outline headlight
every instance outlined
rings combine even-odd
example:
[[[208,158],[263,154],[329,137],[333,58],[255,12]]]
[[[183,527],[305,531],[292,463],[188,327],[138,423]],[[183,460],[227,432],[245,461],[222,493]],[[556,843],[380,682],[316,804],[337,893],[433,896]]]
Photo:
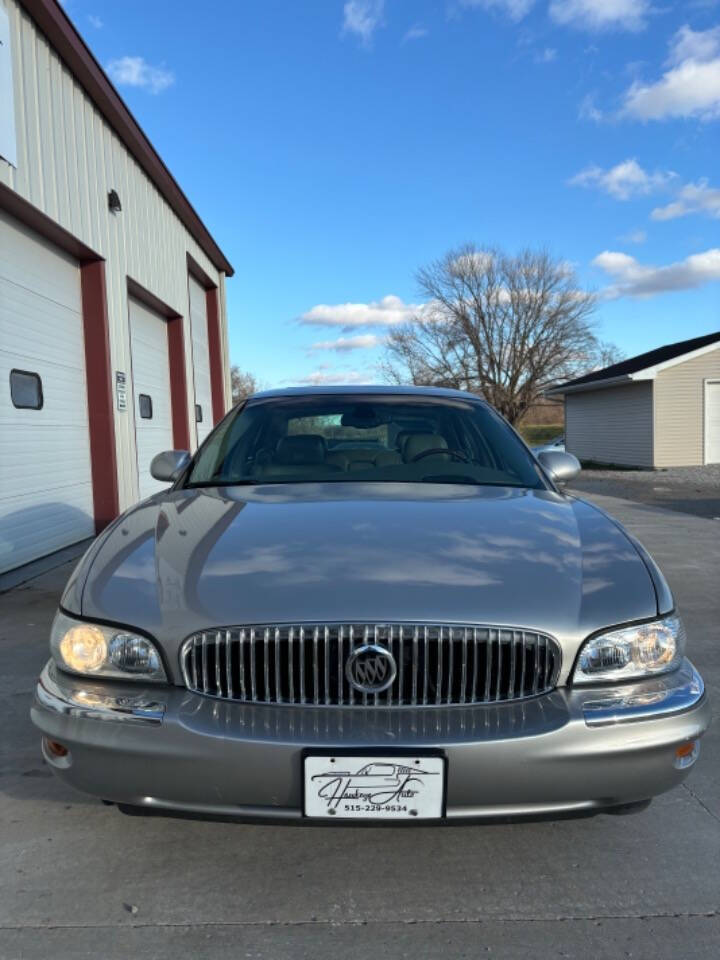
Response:
[[[123,629],[75,620],[58,611],[52,626],[50,644],[52,656],[61,668],[73,673],[98,677],[108,677],[157,681],[166,681],[166,675],[157,649],[151,640]]]
[[[671,671],[678,667],[684,655],[685,633],[680,617],[670,617],[664,619],[611,631],[589,639],[581,649],[573,680],[577,684],[604,681],[614,682],[629,679],[637,679]]]

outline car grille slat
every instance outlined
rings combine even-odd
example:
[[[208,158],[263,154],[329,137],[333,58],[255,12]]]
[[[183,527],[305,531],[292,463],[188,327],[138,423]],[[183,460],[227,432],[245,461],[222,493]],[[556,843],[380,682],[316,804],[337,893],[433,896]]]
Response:
[[[556,684],[562,656],[556,640],[538,632],[505,627],[404,623],[386,624],[281,624],[231,627],[195,633],[184,642],[181,652],[182,675],[188,690],[215,698],[248,703],[304,704],[322,706],[434,706],[492,703],[524,699],[549,692]],[[384,691],[369,694],[356,690],[346,675],[346,664],[354,649],[372,643],[390,652],[396,663],[395,681]]]
[[[305,703],[305,631],[304,627],[300,627],[299,636],[300,677],[300,703]]]
[[[208,669],[207,638],[205,634],[201,634],[202,654],[202,672],[203,692],[208,693],[208,681],[209,683]]]

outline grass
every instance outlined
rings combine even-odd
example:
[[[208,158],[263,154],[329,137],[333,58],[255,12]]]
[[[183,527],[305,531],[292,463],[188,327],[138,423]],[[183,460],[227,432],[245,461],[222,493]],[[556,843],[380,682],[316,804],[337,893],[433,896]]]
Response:
[[[546,425],[532,425],[523,424],[517,428],[529,446],[537,446],[548,442],[564,434],[564,424]]]

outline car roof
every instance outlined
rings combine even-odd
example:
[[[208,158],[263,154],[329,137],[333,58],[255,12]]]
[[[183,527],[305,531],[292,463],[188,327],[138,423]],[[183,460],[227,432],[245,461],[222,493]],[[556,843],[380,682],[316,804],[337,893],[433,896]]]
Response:
[[[349,385],[316,386],[310,385],[263,391],[253,395],[248,399],[255,400],[260,399],[290,397],[336,396],[352,396],[356,397],[373,396],[397,396],[464,399],[481,400],[477,395],[461,390],[429,386],[395,385],[361,385],[353,384]]]

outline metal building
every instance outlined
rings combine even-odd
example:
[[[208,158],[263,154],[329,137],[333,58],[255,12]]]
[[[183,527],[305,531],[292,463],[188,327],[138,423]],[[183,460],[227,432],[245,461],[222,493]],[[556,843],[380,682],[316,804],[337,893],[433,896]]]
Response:
[[[720,332],[664,346],[560,385],[547,393],[565,398],[565,448],[583,460],[607,464],[653,468],[720,463]]]
[[[233,269],[56,0],[0,0],[0,573],[92,536],[125,508],[159,488],[147,471],[153,454],[166,448],[194,449],[231,404],[224,281]]]

